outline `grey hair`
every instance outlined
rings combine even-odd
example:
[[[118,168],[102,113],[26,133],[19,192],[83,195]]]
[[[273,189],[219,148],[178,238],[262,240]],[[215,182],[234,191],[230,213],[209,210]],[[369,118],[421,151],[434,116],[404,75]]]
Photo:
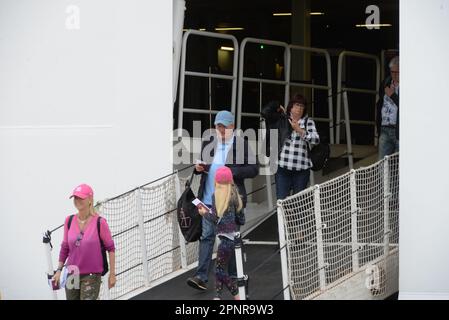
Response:
[[[389,63],[389,67],[390,69],[394,66],[399,66],[399,56],[396,56],[392,58]]]

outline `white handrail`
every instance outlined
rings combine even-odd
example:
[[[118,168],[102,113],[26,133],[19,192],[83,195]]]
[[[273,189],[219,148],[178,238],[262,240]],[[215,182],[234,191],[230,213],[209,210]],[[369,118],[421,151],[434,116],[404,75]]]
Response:
[[[289,81],[289,86],[293,86],[305,88],[311,88],[321,90],[328,90],[328,106],[329,118],[314,118],[314,120],[321,120],[329,123],[329,131],[330,143],[333,144],[335,143],[334,139],[333,120],[333,111],[332,88],[332,83],[331,64],[330,55],[328,51],[324,49],[317,48],[307,47],[296,45],[289,45],[290,50],[299,50],[316,53],[323,54],[326,60],[327,86],[312,84],[307,84],[292,82]],[[288,73],[292,72],[289,68]],[[289,56],[291,60],[291,54],[291,52]],[[290,60],[289,65],[292,65]],[[289,77],[290,80],[290,74]]]
[[[176,96],[178,81],[179,71],[181,52],[182,32],[184,21],[185,4],[185,0],[174,0],[173,3],[173,104],[176,100]]]
[[[184,108],[185,80],[186,75],[190,76],[221,79],[232,80],[231,112],[235,115],[235,105],[236,97],[237,79],[238,57],[238,44],[237,40],[234,36],[225,34],[194,30],[187,30],[184,34],[182,43],[181,62],[180,78],[178,118],[178,128],[183,129],[183,117],[184,113],[209,113],[209,110],[205,110],[197,111],[200,109],[188,108]],[[233,57],[233,71],[232,76],[224,75],[220,74],[206,73],[185,70],[186,66],[186,54],[187,42],[190,36],[191,35],[195,35],[210,38],[228,39],[232,41],[234,46]],[[178,130],[180,136],[182,134],[182,130]],[[215,110],[212,110],[213,113],[219,112]]]
[[[348,102],[347,93],[345,90],[343,93],[344,110],[345,126],[346,132],[347,150],[349,166],[349,170],[353,170],[353,159],[352,144],[352,140],[350,124],[350,119]]]
[[[378,94],[380,82],[380,63],[379,58],[375,55],[357,52],[349,51],[344,51],[340,53],[338,61],[337,88],[337,115],[336,123],[339,124],[341,116],[341,107],[342,91],[363,93],[370,94],[374,94],[376,97],[376,102],[380,96]],[[375,90],[362,89],[358,88],[342,87],[342,77],[344,58],[348,56],[356,57],[364,59],[374,60],[376,64],[376,86]],[[375,121],[368,123],[362,123],[365,124],[374,125],[375,137],[377,137],[377,128],[375,124],[377,115],[374,107],[374,113]],[[337,125],[336,132],[336,143],[339,144],[340,142],[340,125]],[[345,123],[346,127],[350,125],[350,123],[354,123],[352,119],[349,123]],[[375,145],[377,145],[377,139],[375,139]]]
[[[241,43],[241,47],[239,59],[239,66],[238,91],[237,114],[237,128],[240,129],[241,127],[241,119],[242,115],[249,116],[260,117],[260,114],[252,113],[246,113],[242,114],[243,85],[243,81],[251,82],[273,84],[281,85],[285,85],[284,98],[284,103],[287,104],[289,97],[288,88],[287,84],[289,83],[288,73],[287,71],[289,68],[288,62],[290,58],[290,52],[288,49],[288,44],[284,42],[253,38],[245,38]],[[284,69],[285,75],[285,80],[276,80],[259,78],[249,77],[244,77],[244,62],[245,48],[248,43],[262,44],[280,47],[284,48],[285,61],[286,65]]]

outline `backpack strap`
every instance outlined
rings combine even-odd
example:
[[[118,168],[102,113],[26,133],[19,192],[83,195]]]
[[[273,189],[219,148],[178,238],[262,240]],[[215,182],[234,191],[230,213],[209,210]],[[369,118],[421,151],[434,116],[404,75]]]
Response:
[[[100,242],[102,248],[104,248],[104,244],[101,238],[100,233],[100,223],[101,217],[99,216],[97,220],[97,229],[98,235]]]
[[[195,173],[195,168],[194,168],[191,175],[189,180],[187,182],[186,180],[185,188],[189,188],[190,187],[194,177]]]
[[[104,245],[100,235],[100,221],[101,217],[99,216],[97,220],[97,231],[100,241],[102,247],[104,247]],[[72,215],[69,217],[68,224],[68,230],[70,230],[70,229],[74,215]]]
[[[103,270],[101,274],[103,277],[109,270],[108,263],[105,246],[103,240],[101,239],[100,232],[100,228],[101,224],[100,223],[101,219],[100,215],[97,220],[97,231],[100,242],[101,251],[103,263]]]
[[[74,215],[71,215],[69,218],[68,222],[67,226],[68,224],[68,230],[70,230],[71,225]]]

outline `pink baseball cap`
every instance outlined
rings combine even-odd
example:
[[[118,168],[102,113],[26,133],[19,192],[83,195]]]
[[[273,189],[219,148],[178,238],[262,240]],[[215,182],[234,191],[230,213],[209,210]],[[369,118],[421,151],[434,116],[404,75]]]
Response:
[[[81,199],[85,199],[89,197],[89,196],[93,196],[93,190],[89,185],[85,184],[81,184],[74,189],[71,196],[69,197],[71,198],[75,196],[81,198]]]
[[[233,181],[233,177],[231,169],[225,166],[224,166],[217,168],[215,175],[215,181],[218,183],[224,184],[227,183],[232,183]]]

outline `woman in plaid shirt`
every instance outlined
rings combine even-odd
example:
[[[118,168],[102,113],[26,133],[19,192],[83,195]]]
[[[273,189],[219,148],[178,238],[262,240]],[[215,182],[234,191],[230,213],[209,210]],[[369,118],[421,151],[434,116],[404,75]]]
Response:
[[[305,189],[309,181],[312,164],[308,152],[308,148],[307,144],[314,145],[319,143],[319,137],[313,120],[307,117],[307,103],[304,97],[300,94],[295,94],[289,103],[286,110],[280,105],[272,102],[266,107],[262,113],[270,128],[274,129],[278,129],[279,142],[278,159],[278,169],[275,176],[277,199],[283,199],[290,195],[290,190],[295,194]]]

